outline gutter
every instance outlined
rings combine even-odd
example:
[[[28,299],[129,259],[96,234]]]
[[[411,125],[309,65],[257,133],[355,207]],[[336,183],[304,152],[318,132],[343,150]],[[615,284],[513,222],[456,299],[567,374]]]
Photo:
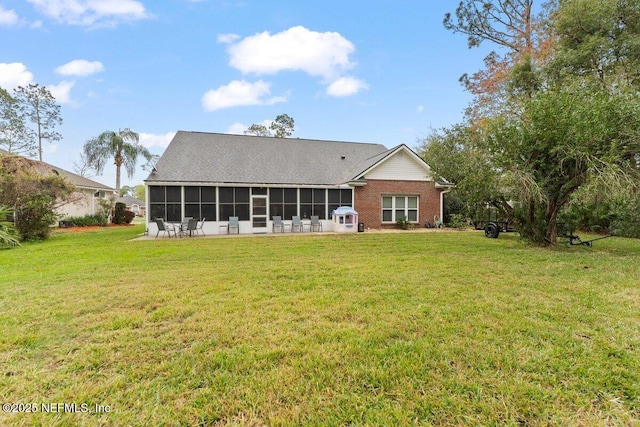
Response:
[[[444,199],[443,195],[450,192],[453,190],[454,186],[449,186],[449,187],[442,191],[441,190],[440,197],[440,217],[439,217],[443,224],[444,224],[444,213],[443,215],[444,208],[443,199]]]

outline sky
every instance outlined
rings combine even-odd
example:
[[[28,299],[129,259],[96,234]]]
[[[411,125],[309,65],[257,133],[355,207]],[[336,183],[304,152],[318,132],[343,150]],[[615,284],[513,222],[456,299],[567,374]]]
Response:
[[[466,36],[445,30],[442,24],[445,13],[454,12],[459,0],[363,1],[211,0],[0,0],[0,86],[11,93],[14,87],[36,83],[48,88],[60,106],[63,123],[55,129],[64,136],[59,142],[44,142],[43,161],[74,172],[85,142],[107,130],[132,129],[140,135],[140,143],[160,156],[177,130],[242,134],[252,123],[267,124],[281,113],[295,119],[294,138],[380,143],[390,148],[403,143],[413,148],[433,130],[459,123],[471,99],[458,80],[461,75],[479,70],[491,46],[468,50]],[[93,175],[94,180],[115,188],[115,166],[109,161],[102,175]],[[149,173],[142,170],[143,159],[132,179],[122,172],[122,185],[140,185]]]

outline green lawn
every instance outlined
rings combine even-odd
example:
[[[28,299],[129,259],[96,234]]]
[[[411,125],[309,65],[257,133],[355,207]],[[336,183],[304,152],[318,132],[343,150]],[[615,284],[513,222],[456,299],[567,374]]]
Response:
[[[640,240],[614,238],[596,242],[593,247],[530,248],[513,234],[487,240],[481,232],[388,233],[130,241],[144,230],[139,226],[81,232],[56,232],[50,240],[0,252],[0,402],[30,404],[10,409],[33,409],[38,413],[0,414],[0,425],[116,425],[437,425],[552,425],[597,426],[640,424]],[[89,413],[71,413],[73,403]]]

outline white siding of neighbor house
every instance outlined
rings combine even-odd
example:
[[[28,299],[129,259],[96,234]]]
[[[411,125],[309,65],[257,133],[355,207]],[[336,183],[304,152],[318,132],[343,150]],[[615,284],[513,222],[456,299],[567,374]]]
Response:
[[[96,214],[100,210],[99,199],[94,197],[95,190],[87,189],[80,189],[75,191],[71,197],[71,201],[59,207],[56,212],[65,217],[79,217]]]
[[[412,156],[405,152],[399,151],[364,175],[366,179],[389,180],[418,181],[431,181],[428,168],[425,164],[418,161]]]

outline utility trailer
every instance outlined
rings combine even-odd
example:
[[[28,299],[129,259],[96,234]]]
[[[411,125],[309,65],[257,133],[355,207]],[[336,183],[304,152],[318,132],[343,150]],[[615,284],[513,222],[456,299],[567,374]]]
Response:
[[[504,217],[504,216],[497,208],[490,206],[485,206],[476,210],[476,212],[481,219],[477,219],[473,221],[474,226],[476,230],[483,230],[487,238],[497,238],[501,232],[515,232],[516,230],[513,223]]]
[[[557,228],[558,238],[564,242],[567,246],[579,245],[583,246],[592,247],[594,241],[606,239],[612,237],[616,237],[613,235],[609,235],[596,238],[584,241],[577,235],[575,233],[575,229],[571,227],[564,223],[557,223]]]

